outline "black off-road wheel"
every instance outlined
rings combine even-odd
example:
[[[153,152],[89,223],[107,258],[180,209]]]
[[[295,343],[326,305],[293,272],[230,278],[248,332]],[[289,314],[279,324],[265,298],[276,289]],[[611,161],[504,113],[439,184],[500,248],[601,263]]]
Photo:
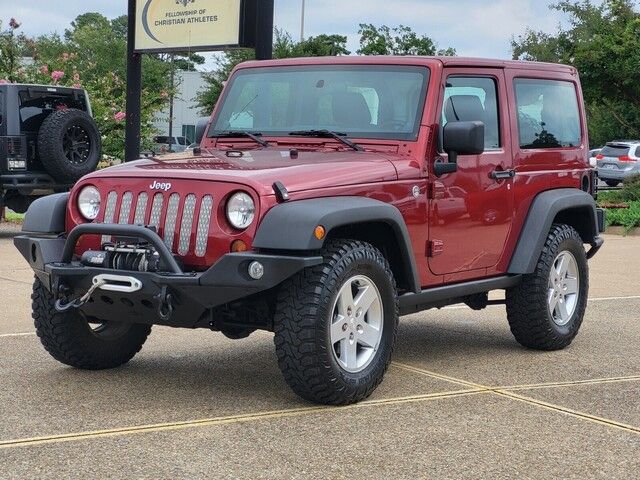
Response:
[[[117,322],[102,323],[88,319],[75,309],[63,313],[57,312],[54,306],[55,300],[53,296],[37,278],[33,284],[32,303],[32,314],[37,333],[44,347],[51,356],[60,362],[79,369],[96,370],[115,368],[128,362],[140,351],[151,330],[151,325],[128,324]]]
[[[330,240],[322,251],[324,262],[318,266],[307,268],[283,284],[279,292],[275,317],[275,345],[279,366],[287,383],[299,396],[316,403],[338,405],[355,403],[369,396],[381,382],[389,364],[395,341],[398,321],[398,300],[394,277],[387,261],[380,251],[368,243],[350,240]]]
[[[517,341],[522,345],[529,348],[549,351],[562,349],[568,346],[577,334],[582,323],[587,303],[589,284],[587,259],[582,240],[577,231],[570,226],[562,224],[554,224],[547,238],[536,268],[532,274],[525,275],[521,284],[507,290],[506,295],[507,315],[511,330]]]
[[[95,122],[89,114],[77,109],[65,109],[54,112],[43,121],[38,134],[38,155],[45,169],[58,181],[62,183],[74,183],[85,175],[92,172],[96,169],[101,157],[101,137]]]

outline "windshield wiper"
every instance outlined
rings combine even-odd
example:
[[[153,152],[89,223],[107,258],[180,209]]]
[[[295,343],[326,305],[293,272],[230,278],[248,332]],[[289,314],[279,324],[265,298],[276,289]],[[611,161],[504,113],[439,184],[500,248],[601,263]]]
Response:
[[[332,138],[337,140],[353,149],[357,151],[364,151],[363,147],[352,142],[346,138],[347,134],[345,133],[331,131],[326,129],[324,130],[314,130],[298,131],[290,132],[289,135],[294,136],[310,136],[324,138]]]
[[[224,138],[244,137],[249,138],[264,147],[268,147],[270,144],[265,140],[258,138],[263,134],[258,132],[251,133],[246,131],[225,131],[216,133],[211,137]]]

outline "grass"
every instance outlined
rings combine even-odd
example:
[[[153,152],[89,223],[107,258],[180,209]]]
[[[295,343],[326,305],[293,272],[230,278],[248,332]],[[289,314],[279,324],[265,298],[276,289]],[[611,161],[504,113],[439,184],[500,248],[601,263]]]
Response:
[[[635,178],[625,182],[622,190],[616,190],[599,192],[598,197],[598,204],[606,210],[606,217],[607,227],[612,226],[620,226],[624,228],[625,234],[635,228],[640,227],[640,178]]]
[[[9,210],[6,210],[5,217],[5,221],[9,223],[13,223],[20,224],[23,222],[24,218],[24,214],[20,214],[13,212]]]
[[[627,202],[630,208],[610,208],[606,209],[606,218],[607,226],[619,226],[623,227],[626,233],[635,228],[640,227],[640,201],[633,201],[631,202]]]

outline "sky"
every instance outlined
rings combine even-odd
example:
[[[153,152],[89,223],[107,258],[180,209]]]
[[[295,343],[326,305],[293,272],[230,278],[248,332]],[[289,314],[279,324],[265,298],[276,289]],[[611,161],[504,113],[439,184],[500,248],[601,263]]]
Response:
[[[522,34],[528,27],[553,33],[563,18],[560,13],[547,7],[554,0],[307,0],[305,36],[323,34],[342,34],[348,37],[350,50],[355,54],[358,44],[358,23],[395,26],[401,24],[412,27],[417,33],[429,35],[440,48],[455,47],[458,55],[497,58],[511,58],[510,41],[512,36]],[[126,0],[4,0],[0,0],[0,18],[5,25],[11,16],[22,22],[21,30],[28,35],[39,35],[56,31],[61,33],[77,15],[90,11],[97,11],[110,18],[126,13],[127,4]],[[301,0],[276,0],[275,23],[277,27],[286,30],[295,38],[300,38]]]

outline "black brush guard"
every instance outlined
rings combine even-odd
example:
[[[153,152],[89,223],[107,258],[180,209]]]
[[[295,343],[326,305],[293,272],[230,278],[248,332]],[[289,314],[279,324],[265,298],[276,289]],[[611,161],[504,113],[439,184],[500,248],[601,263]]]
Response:
[[[142,284],[136,292],[105,291],[96,287],[90,299],[78,307],[86,317],[103,321],[115,320],[136,323],[162,324],[179,327],[196,327],[205,313],[212,308],[238,301],[273,288],[305,268],[322,263],[322,256],[295,256],[256,252],[230,253],[223,256],[205,272],[184,272],[162,239],[155,231],[142,226],[105,224],[84,224],[73,229],[66,238],[25,234],[14,238],[14,244],[29,263],[38,278],[55,297],[60,300],[59,307],[82,298],[94,285],[96,276],[112,276],[133,277]],[[74,254],[77,242],[83,235],[105,235],[143,241],[155,249],[167,271],[159,272],[144,272],[88,267],[76,260]],[[264,275],[257,280],[250,277],[248,273],[249,264],[258,261],[264,266]]]

